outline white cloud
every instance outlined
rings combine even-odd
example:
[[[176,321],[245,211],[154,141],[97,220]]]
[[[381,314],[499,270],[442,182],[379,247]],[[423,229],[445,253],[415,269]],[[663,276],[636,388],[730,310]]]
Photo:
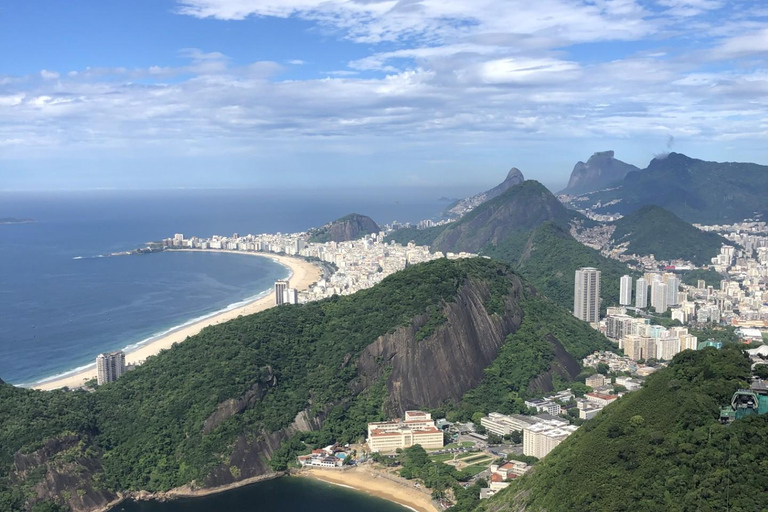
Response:
[[[721,59],[730,59],[762,54],[768,56],[768,27],[764,29],[741,35],[729,38],[713,49],[711,54],[714,58]]]
[[[57,79],[61,76],[60,75],[59,73],[54,71],[49,71],[44,69],[40,71],[40,76],[45,80],[50,80]]]

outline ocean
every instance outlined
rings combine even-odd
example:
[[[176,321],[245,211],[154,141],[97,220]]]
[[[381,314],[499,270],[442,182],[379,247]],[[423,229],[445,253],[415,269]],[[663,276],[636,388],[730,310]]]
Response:
[[[0,379],[23,386],[91,364],[99,352],[132,347],[176,327],[267,293],[275,280],[286,277],[288,269],[270,260],[242,255],[202,253],[169,253],[108,257],[98,256],[136,248],[148,241],[157,240],[179,233],[200,236],[304,231],[352,212],[368,215],[380,223],[411,222],[434,217],[446,206],[438,197],[462,197],[475,191],[448,189],[383,189],[361,190],[305,190],[293,191],[203,190],[48,192],[0,192],[0,217],[33,218],[34,224],[0,225]]]
[[[311,510],[316,512],[404,512],[410,509],[354,490],[305,478],[288,477],[256,483],[248,486],[205,497],[174,500],[166,502],[126,502],[115,507],[109,512],[278,512]]]

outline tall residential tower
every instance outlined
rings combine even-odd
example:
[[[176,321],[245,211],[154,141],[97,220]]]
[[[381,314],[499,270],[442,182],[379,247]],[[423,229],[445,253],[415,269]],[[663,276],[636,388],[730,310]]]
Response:
[[[601,272],[594,268],[586,267],[577,270],[575,274],[574,305],[574,316],[590,323],[597,323],[599,320],[600,296],[600,280]]]
[[[125,359],[125,354],[121,351],[114,351],[116,352],[104,353],[97,356],[97,383],[100,385],[116,381],[126,370]]]
[[[636,282],[635,305],[638,308],[644,309],[648,307],[648,281],[644,278],[639,278]]]
[[[624,306],[628,306],[632,304],[632,277],[629,275],[623,275],[620,281],[620,296],[619,301],[620,305]]]

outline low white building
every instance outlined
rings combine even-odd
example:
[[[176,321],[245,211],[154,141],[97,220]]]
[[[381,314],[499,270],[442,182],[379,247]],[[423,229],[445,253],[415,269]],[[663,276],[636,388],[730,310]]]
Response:
[[[545,420],[523,430],[523,453],[528,456],[533,456],[539,458],[543,458],[553,449],[558,445],[578,428],[574,425],[569,425],[567,422],[558,420]]]

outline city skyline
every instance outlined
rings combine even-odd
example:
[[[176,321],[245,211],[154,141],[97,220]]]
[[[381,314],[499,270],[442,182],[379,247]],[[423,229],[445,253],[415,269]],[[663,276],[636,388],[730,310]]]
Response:
[[[688,0],[586,2],[553,0],[540,4],[497,0],[441,2],[274,0],[144,0],[128,3],[9,2],[0,12],[0,40],[15,51],[0,70],[0,149],[0,189],[133,188],[348,185],[424,186],[433,183],[483,187],[513,166],[554,189],[564,184],[574,164],[597,151],[614,149],[618,158],[644,168],[655,155],[675,150],[707,160],[768,162],[765,145],[765,51],[768,47],[768,13],[755,3]]]

